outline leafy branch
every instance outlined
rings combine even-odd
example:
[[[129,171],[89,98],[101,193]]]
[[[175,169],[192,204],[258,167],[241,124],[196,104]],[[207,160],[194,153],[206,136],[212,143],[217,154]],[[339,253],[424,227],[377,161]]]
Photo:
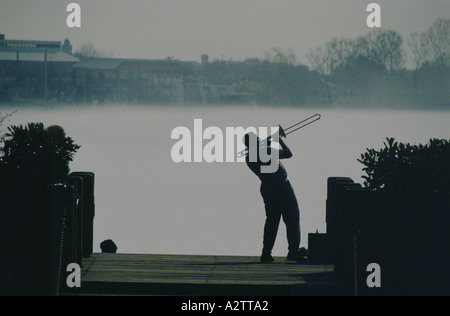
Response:
[[[418,193],[423,194],[428,193],[450,195],[450,183],[448,180],[450,177],[450,141],[443,139],[430,139],[426,145],[414,145],[397,142],[394,138],[387,138],[382,149],[378,150],[373,149],[369,149],[357,160],[365,166],[363,169],[366,175],[362,176],[365,186],[375,191],[381,190],[385,190],[393,192],[399,192]]]

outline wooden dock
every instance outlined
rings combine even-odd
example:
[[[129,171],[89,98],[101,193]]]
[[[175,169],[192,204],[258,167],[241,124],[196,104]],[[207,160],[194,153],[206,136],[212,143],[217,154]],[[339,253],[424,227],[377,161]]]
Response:
[[[263,264],[259,263],[259,257],[243,256],[170,255],[144,254],[117,254],[95,253],[88,258],[83,259],[81,278],[81,288],[66,294],[87,295],[173,295],[226,296],[257,296],[264,295],[268,296],[285,295],[334,295],[335,291],[333,265],[304,265],[294,262],[286,261],[284,257],[276,257],[274,263]]]

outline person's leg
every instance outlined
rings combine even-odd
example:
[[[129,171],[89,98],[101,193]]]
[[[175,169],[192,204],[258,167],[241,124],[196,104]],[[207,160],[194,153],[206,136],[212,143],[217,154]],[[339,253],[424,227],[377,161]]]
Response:
[[[278,230],[281,214],[277,209],[270,206],[266,205],[266,219],[264,228],[263,245],[263,252],[262,250],[263,255],[270,255],[274,246]]]
[[[286,226],[287,239],[289,252],[297,252],[300,246],[301,237],[300,222],[300,215],[298,203],[293,189],[290,186],[284,202],[283,213],[283,220]]]

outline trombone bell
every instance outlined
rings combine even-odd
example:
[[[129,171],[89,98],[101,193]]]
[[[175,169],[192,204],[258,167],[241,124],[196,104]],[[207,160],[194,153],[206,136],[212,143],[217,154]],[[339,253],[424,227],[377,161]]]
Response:
[[[280,124],[279,127],[279,137],[283,137],[286,138],[286,134],[284,130]]]

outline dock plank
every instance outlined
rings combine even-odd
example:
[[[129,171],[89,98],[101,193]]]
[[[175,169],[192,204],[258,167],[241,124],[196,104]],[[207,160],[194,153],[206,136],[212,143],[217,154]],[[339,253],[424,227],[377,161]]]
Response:
[[[276,257],[276,262],[267,264],[259,264],[259,257],[245,256],[172,255],[160,254],[117,254],[95,253],[89,258],[84,259],[81,276],[82,284],[81,288],[68,294],[103,295],[113,294],[118,295],[328,295],[332,294],[334,289],[333,275],[333,265],[303,265],[293,262],[286,261],[284,257]]]

